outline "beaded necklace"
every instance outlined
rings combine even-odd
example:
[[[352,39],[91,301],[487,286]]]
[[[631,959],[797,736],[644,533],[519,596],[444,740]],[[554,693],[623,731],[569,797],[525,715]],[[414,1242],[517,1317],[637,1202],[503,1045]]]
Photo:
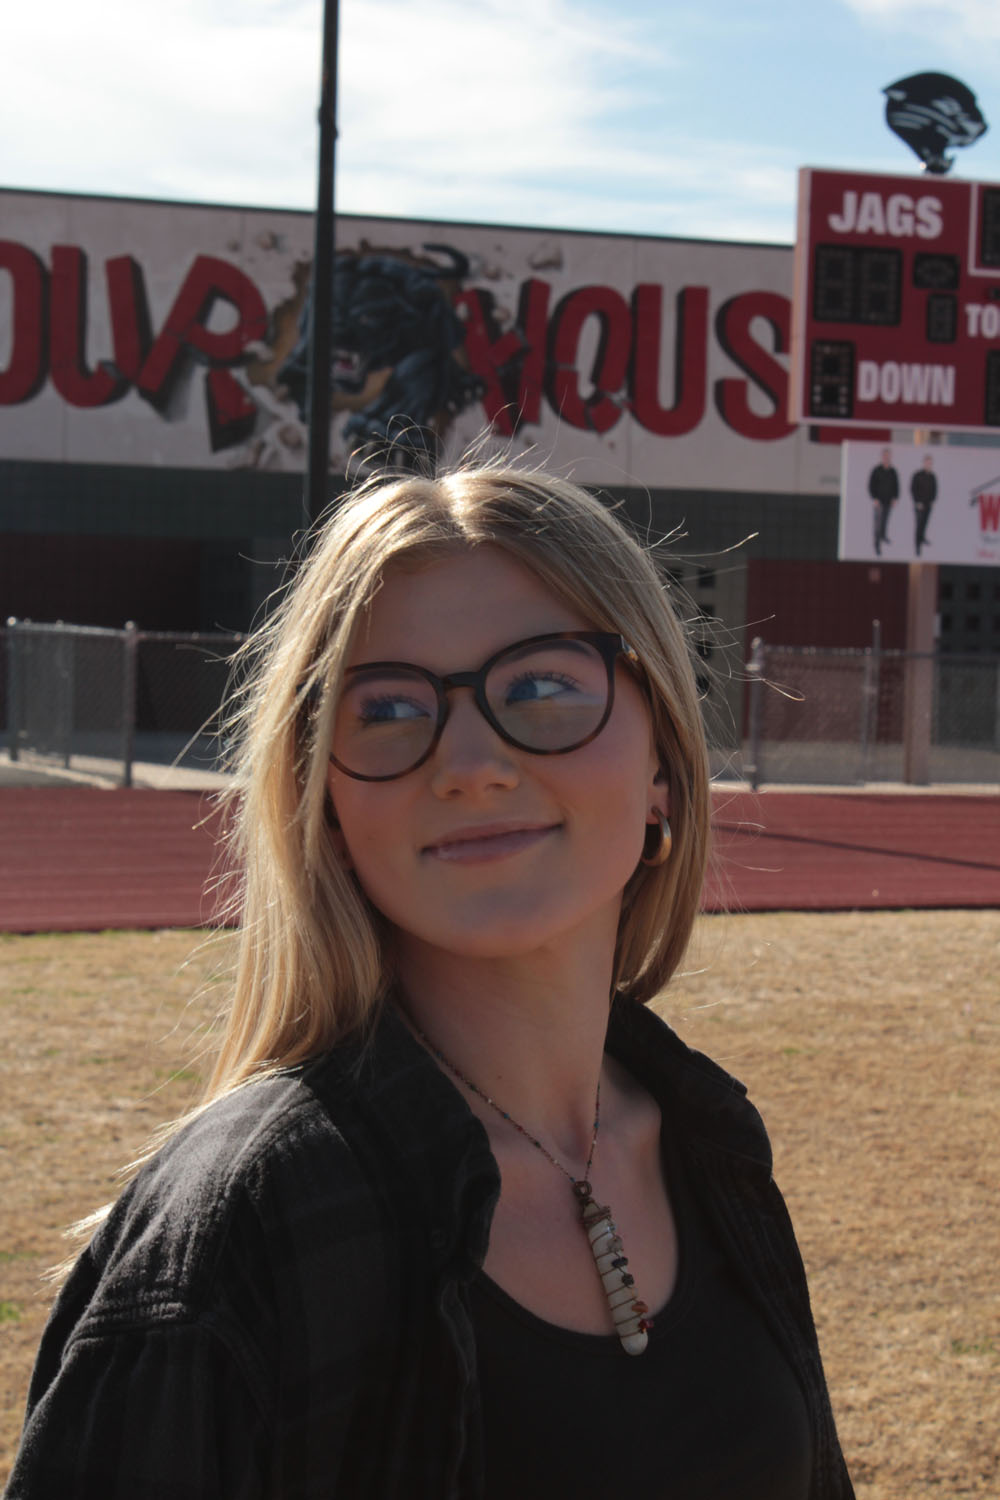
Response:
[[[627,1270],[628,1264],[610,1207],[595,1202],[589,1180],[600,1127],[600,1080],[597,1085],[593,1134],[583,1177],[578,1179],[531,1133],[470,1079],[438,1049],[415,1023],[411,1021],[415,1031],[432,1055],[467,1088],[516,1130],[570,1181],[598,1273],[601,1277],[615,1329],[625,1351],[632,1355],[641,1354],[647,1348],[649,1330],[652,1325],[648,1307],[634,1291],[634,1278]]]

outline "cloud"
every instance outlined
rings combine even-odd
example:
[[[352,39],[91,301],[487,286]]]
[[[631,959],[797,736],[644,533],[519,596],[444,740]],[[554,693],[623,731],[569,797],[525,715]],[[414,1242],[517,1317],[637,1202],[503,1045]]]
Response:
[[[88,6],[53,0],[48,6],[20,5],[5,22],[5,86],[0,102],[0,129],[9,149],[4,176],[22,186],[85,186],[94,190],[199,193],[229,201],[266,194],[276,203],[309,205],[315,196],[316,118],[320,65],[321,7],[319,0],[99,0]],[[651,44],[619,21],[573,0],[444,0],[358,0],[341,6],[339,89],[340,153],[348,165],[421,171],[425,162],[460,175],[536,174],[576,163],[599,144],[601,119],[630,103],[629,75],[650,64]]]
[[[643,20],[591,0],[403,0],[344,0],[341,9],[336,203],[342,212],[740,238],[789,239],[794,229],[795,151],[680,137],[669,106],[671,78],[690,83],[674,32],[649,12]],[[5,21],[5,88],[0,95],[0,136],[7,146],[3,175],[8,186],[303,208],[315,202],[321,0],[91,0],[49,0],[49,5],[19,5]]]
[[[841,0],[847,7],[863,20],[901,31],[911,37],[915,34],[931,39],[938,50],[956,53],[972,44],[978,48],[985,42],[1000,42],[1000,10],[993,0]],[[928,69],[935,67],[932,60]]]
[[[419,7],[396,0],[368,0],[350,13],[344,36],[343,122],[338,150],[338,201],[344,211],[658,233],[790,239],[794,231],[795,153],[679,136],[664,104],[670,75],[680,60],[661,45],[662,25],[648,31],[607,9],[598,12],[565,0],[488,0],[473,12],[464,0],[427,0]]]
[[[18,185],[195,197],[198,183],[211,173],[215,186],[205,196],[234,202],[252,183],[300,173],[304,189],[314,157],[315,96],[318,89],[318,4],[280,0],[246,0],[240,7],[212,0],[166,0],[160,5],[134,0],[100,0],[82,7],[67,0],[52,0],[48,6],[22,5],[5,18],[5,84],[0,104],[0,131],[7,147],[4,178]]]
[[[650,46],[609,14],[600,22],[581,5],[555,0],[481,0],[474,9],[464,0],[367,0],[346,12],[343,41],[341,152],[345,160],[388,167],[406,159],[419,170],[424,160],[448,161],[456,173],[526,174],[529,178],[577,162],[599,147],[607,119],[630,105],[637,71],[650,65]]]

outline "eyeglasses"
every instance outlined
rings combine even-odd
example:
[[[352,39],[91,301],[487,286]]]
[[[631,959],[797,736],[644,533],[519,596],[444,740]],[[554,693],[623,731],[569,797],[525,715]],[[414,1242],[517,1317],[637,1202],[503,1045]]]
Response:
[[[330,761],[346,774],[359,780],[382,781],[398,778],[423,765],[437,746],[451,710],[447,693],[458,687],[471,688],[480,714],[505,742],[535,755],[561,754],[579,748],[595,738],[606,724],[613,708],[616,658],[622,654],[634,665],[639,657],[619,634],[581,631],[534,636],[515,643],[494,654],[477,670],[441,676],[409,663],[380,661],[347,668],[336,713]]]

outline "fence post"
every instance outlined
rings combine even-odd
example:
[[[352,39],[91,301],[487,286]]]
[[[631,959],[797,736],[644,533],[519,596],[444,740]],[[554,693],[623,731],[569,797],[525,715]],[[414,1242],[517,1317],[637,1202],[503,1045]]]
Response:
[[[761,735],[762,697],[764,682],[765,647],[762,638],[758,636],[752,639],[750,660],[747,665],[748,693],[748,703],[749,757],[744,769],[746,777],[754,791],[758,790],[762,778],[761,765]]]
[[[137,688],[137,663],[138,631],[134,621],[127,621],[122,635],[123,649],[122,743],[122,787],[131,787],[134,752]]]
[[[18,627],[19,623],[16,617],[7,617],[7,688],[8,746],[9,758],[13,762],[19,759],[19,731],[22,711],[20,685],[20,660]]]
[[[74,637],[65,627],[65,622],[59,619],[56,623],[55,650],[54,654],[59,685],[57,701],[57,737],[62,746],[63,765],[68,769],[72,761],[74,730],[76,721],[75,680],[76,654]]]
[[[859,780],[863,785],[870,780],[870,749],[872,740],[877,734],[877,715],[881,642],[881,631],[880,620],[872,620],[872,644],[864,659],[862,686],[861,749]]]
[[[932,734],[933,669],[934,659],[934,621],[937,596],[938,565],[911,561],[909,568],[907,603],[907,650],[904,680],[904,723],[903,727],[904,781],[909,784],[927,784],[929,780],[930,750]]]

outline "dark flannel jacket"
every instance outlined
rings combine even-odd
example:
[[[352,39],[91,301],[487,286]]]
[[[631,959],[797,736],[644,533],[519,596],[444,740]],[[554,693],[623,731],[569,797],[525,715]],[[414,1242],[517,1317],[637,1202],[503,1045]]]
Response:
[[[485,1132],[456,1089],[388,1007],[366,1056],[345,1045],[293,1071],[252,1083],[211,1107],[173,1139],[130,1185],[76,1266],[54,1309],[37,1357],[21,1449],[7,1490],[8,1500],[413,1500],[473,1500],[481,1494],[482,1468],[475,1345],[466,1287],[482,1264],[500,1181]],[[771,1153],[762,1122],[738,1082],[684,1044],[648,1010],[617,1004],[607,1045],[655,1095],[676,1131],[693,1181],[746,1284],[763,1309],[804,1390],[811,1419],[814,1468],[809,1500],[849,1500],[853,1493],[837,1441],[800,1258],[783,1201],[771,1179]]]

